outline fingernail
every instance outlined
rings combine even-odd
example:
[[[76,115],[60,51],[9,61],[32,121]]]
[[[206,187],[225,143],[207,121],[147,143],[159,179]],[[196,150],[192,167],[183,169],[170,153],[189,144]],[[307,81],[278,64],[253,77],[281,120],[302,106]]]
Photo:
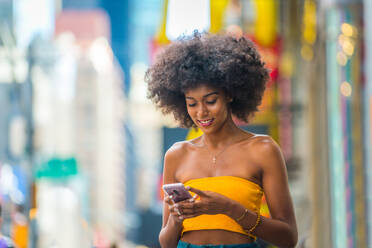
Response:
[[[186,190],[190,190],[190,186],[186,186],[185,188]]]
[[[196,199],[193,198],[189,199],[189,202],[194,202],[194,200]]]

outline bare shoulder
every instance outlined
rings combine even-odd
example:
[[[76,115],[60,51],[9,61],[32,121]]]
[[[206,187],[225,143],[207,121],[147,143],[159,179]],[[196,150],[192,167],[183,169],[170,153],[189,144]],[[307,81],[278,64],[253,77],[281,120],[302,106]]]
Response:
[[[168,183],[177,182],[176,175],[179,168],[183,163],[183,162],[190,152],[191,149],[195,149],[195,145],[191,143],[189,142],[191,141],[184,141],[180,142],[177,142],[172,145],[167,151],[165,154],[164,158],[163,183]]]
[[[175,143],[169,148],[165,154],[164,161],[165,161],[165,165],[177,163],[185,157],[189,153],[190,149],[193,149],[195,145],[189,141],[181,141]]]
[[[251,138],[251,142],[250,143],[252,147],[259,149],[257,150],[266,149],[279,149],[279,147],[277,143],[275,142],[273,138],[267,135],[255,135]]]
[[[166,160],[170,160],[175,159],[182,155],[186,151],[187,147],[187,145],[185,141],[181,141],[183,142],[177,142],[172,145],[166,152],[165,154],[165,158]]]
[[[283,160],[282,158],[282,154],[281,150],[279,146],[275,141],[274,139],[267,135],[255,135],[247,145],[249,145],[249,149],[248,147],[250,157],[258,164],[262,166],[269,167],[274,165],[278,162]]]

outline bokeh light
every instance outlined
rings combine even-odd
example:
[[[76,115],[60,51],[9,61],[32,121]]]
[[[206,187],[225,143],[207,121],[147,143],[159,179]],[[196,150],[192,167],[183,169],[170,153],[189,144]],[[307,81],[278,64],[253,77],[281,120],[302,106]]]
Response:
[[[342,95],[346,97],[350,97],[352,93],[352,88],[350,84],[351,83],[346,82],[345,80],[341,85],[340,87],[340,91]]]

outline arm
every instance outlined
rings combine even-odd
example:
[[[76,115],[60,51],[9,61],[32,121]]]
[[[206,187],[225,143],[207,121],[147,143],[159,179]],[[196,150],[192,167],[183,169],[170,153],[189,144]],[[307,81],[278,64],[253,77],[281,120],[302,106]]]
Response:
[[[255,156],[254,160],[260,165],[263,171],[262,178],[262,185],[264,190],[267,203],[271,214],[271,218],[261,217],[260,223],[253,232],[253,234],[271,243],[280,247],[295,247],[298,238],[296,222],[292,202],[290,195],[287,176],[286,169],[283,157],[279,147],[271,138],[264,137],[255,144]],[[239,222],[243,227],[244,229],[248,229],[254,225],[258,215],[250,210],[245,217]],[[239,218],[244,212],[244,207],[236,202],[232,202],[228,215],[235,219]]]
[[[183,220],[179,218],[178,214],[177,214],[172,201],[169,197],[165,197],[163,205],[163,221],[162,228],[159,234],[159,241],[162,248],[175,248],[177,245],[180,238],[181,233],[182,229],[182,224]],[[174,148],[170,148],[165,155],[164,161],[163,184],[173,183],[176,182],[175,175],[174,177],[177,164],[177,152]]]

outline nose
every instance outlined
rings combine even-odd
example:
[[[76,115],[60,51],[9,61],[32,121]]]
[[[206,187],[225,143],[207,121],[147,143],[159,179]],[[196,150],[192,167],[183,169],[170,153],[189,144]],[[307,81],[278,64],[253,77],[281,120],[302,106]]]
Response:
[[[199,119],[200,119],[207,116],[208,114],[208,110],[207,106],[203,103],[204,104],[200,104],[198,110],[198,115],[197,115]]]

